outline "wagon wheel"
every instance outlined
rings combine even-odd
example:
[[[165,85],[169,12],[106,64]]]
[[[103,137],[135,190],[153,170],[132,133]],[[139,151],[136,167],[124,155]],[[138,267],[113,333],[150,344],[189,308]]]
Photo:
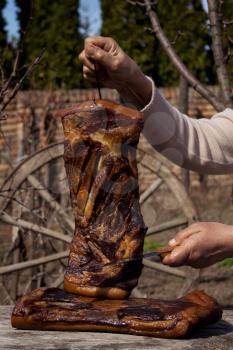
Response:
[[[38,287],[42,285],[51,285],[58,286],[63,282],[61,276],[64,269],[64,260],[68,255],[68,245],[71,241],[71,237],[74,227],[71,210],[69,203],[69,194],[62,157],[63,151],[63,143],[50,145],[42,150],[37,152],[20,163],[7,178],[0,191],[0,220],[4,223],[14,227],[11,232],[12,240],[6,249],[6,253],[2,258],[0,274],[3,275],[2,282],[8,292],[8,299],[13,300],[18,296],[24,293],[29,289]],[[56,260],[60,260],[54,269],[54,264],[51,263]]]
[[[63,162],[63,143],[57,143],[49,146],[39,151],[22,161],[7,178],[0,191],[0,219],[3,224],[8,224],[14,228],[11,232],[12,238],[11,244],[6,249],[6,253],[1,263],[0,272],[2,283],[5,288],[10,300],[13,300],[33,287],[48,285],[59,286],[63,283],[64,260],[68,255],[68,244],[70,243],[74,227],[69,198],[69,192]],[[183,216],[149,227],[147,235],[151,236],[179,226],[184,226],[192,222],[196,214],[192,204],[183,187],[166,165],[164,159],[158,159],[155,167],[153,167],[154,155],[139,148],[139,163],[157,177],[152,183],[141,195],[141,202],[142,206],[152,197],[155,192],[165,184],[174,195],[183,212]],[[174,274],[186,280],[187,274],[179,269],[172,269],[144,258],[144,266]],[[60,264],[51,264],[58,259]],[[148,161],[148,157],[153,158]]]
[[[146,235],[146,241],[148,238],[153,242],[162,243],[166,245],[169,239],[172,238],[177,231],[186,227],[198,219],[197,212],[191,199],[181,182],[175,174],[173,169],[178,168],[159,153],[154,150],[154,148],[145,141],[143,136],[139,142],[138,153],[139,183],[142,190],[140,197],[141,208],[144,215],[144,220],[148,227]],[[189,268],[191,267],[181,268],[171,268],[145,258],[143,266],[156,270],[171,274],[184,279],[184,283],[179,296],[195,286],[199,282],[200,270]],[[157,212],[157,217],[154,224],[150,219]],[[147,176],[149,181],[144,180]],[[144,173],[147,169],[147,175]],[[144,187],[141,186],[144,182]],[[145,205],[145,210],[142,209]],[[172,207],[168,207],[172,204]]]

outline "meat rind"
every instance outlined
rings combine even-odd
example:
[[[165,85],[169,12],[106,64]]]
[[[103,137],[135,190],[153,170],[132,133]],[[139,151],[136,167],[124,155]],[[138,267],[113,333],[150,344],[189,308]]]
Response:
[[[75,221],[75,228],[74,237],[71,245],[68,265],[64,280],[64,287],[66,291],[90,297],[101,297],[115,299],[127,297],[136,285],[142,269],[142,258],[144,237],[146,230],[140,210],[139,200],[138,179],[136,160],[136,148],[143,125],[143,114],[137,111],[109,101],[98,100],[96,101],[88,101],[61,112],[62,121],[64,132],[64,161],[69,183]]]
[[[21,329],[27,329],[63,331],[83,331],[123,333],[168,338],[176,338],[185,337],[189,335],[198,327],[216,322],[221,318],[222,310],[215,300],[201,291],[195,291],[183,297],[173,301],[169,301],[131,298],[124,300],[107,300],[83,297],[68,293],[56,288],[39,288],[21,298],[17,303],[13,311],[11,321],[13,327]]]

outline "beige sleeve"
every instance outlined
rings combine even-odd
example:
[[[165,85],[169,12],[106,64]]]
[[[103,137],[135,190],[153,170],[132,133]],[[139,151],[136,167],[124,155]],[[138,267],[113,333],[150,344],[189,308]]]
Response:
[[[227,108],[223,112],[216,114],[210,119],[193,119],[181,113],[175,108],[169,104],[156,88],[152,80],[151,80],[153,87],[152,97],[150,102],[143,110],[145,117],[145,123],[143,133],[153,147],[179,166],[205,174],[222,174],[233,173],[233,109]]]

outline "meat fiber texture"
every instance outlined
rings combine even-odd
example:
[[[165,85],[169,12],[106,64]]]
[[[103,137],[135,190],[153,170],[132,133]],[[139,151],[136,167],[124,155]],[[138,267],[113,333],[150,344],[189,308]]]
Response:
[[[109,101],[99,100],[84,102],[72,108],[64,110],[60,113],[64,131],[64,161],[69,184],[75,221],[75,231],[70,250],[69,260],[64,280],[64,287],[66,291],[85,296],[118,299],[126,298],[137,284],[142,268],[143,241],[146,230],[140,210],[139,200],[138,177],[136,158],[136,149],[143,124],[143,114],[137,111]]]
[[[222,310],[215,300],[203,292],[196,291],[174,301],[153,300],[143,299],[107,300],[83,297],[68,293],[56,288],[39,288],[21,298],[17,303],[13,311],[11,321],[13,327],[21,329],[27,329],[63,331],[96,331],[119,333],[127,333],[137,335],[141,335],[166,338],[176,338],[185,337],[191,334],[196,328],[216,322],[221,318]]]

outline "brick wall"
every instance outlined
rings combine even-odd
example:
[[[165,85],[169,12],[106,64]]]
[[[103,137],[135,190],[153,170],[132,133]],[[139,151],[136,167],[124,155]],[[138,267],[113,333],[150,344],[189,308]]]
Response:
[[[7,120],[0,122],[1,131],[0,144],[0,184],[10,170],[10,164],[15,165],[25,156],[25,151],[23,147],[25,140],[25,134],[33,114],[34,120],[42,129],[41,122],[48,112],[55,118],[56,124],[56,134],[52,141],[62,140],[62,134],[59,122],[56,118],[56,111],[73,105],[79,102],[99,97],[95,89],[92,90],[51,91],[34,91],[20,92],[15,99],[10,105],[7,111]],[[189,115],[192,117],[211,117],[214,112],[213,108],[201,97],[195,91],[190,89],[189,108]],[[179,88],[162,88],[161,91],[166,98],[175,106],[177,106],[179,94]],[[108,89],[102,89],[102,99],[118,100],[119,97],[116,91]],[[37,147],[38,149],[46,145],[47,140],[43,140]],[[26,142],[33,143],[33,139]],[[215,86],[213,89],[216,90]]]

